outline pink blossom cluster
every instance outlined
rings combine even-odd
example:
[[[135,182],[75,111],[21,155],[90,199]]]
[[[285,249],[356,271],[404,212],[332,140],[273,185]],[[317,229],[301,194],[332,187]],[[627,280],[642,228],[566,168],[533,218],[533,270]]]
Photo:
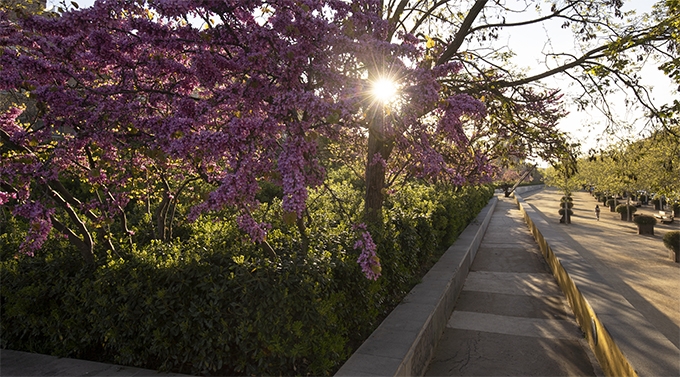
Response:
[[[466,145],[470,142],[463,131],[461,117],[466,116],[475,118],[479,118],[485,115],[485,107],[480,101],[467,94],[459,94],[446,99],[440,107],[444,113],[440,120],[438,125],[439,131],[443,133],[458,145]]]
[[[377,248],[370,234],[367,230],[365,224],[357,224],[353,226],[353,230],[359,233],[359,237],[354,245],[354,249],[360,251],[360,254],[356,262],[361,266],[361,268],[367,279],[376,280],[381,276],[381,267],[380,260],[376,253]]]
[[[30,256],[34,256],[34,252],[42,247],[47,238],[52,227],[51,217],[55,212],[53,208],[45,208],[41,203],[30,201],[15,206],[12,211],[12,215],[24,217],[29,220],[29,225],[28,236],[20,246],[20,251],[26,255]]]
[[[271,227],[267,224],[257,223],[252,217],[248,215],[243,215],[236,218],[238,226],[249,234],[253,242],[262,242],[266,239],[267,233]]]
[[[313,144],[306,142],[303,138],[294,136],[287,139],[282,152],[279,158],[278,165],[282,171],[282,185],[285,193],[282,204],[284,211],[295,213],[300,218],[306,206],[307,192],[307,180],[305,176],[306,159],[305,155],[313,155],[315,149]]]
[[[9,193],[1,191],[0,192],[0,205],[4,205],[9,202],[10,199],[16,199],[16,194],[14,193]]]
[[[434,124],[430,121],[424,121],[414,117],[408,130],[395,135],[396,146],[408,156],[418,156],[418,158],[407,161],[396,159],[392,161],[392,166],[408,166],[413,175],[426,179],[449,181],[457,185],[482,182],[488,180],[488,160],[481,159],[478,152],[471,149],[471,143],[465,132],[465,127],[467,120],[479,120],[485,116],[485,107],[480,101],[466,94],[458,94],[437,102],[438,106],[430,114],[435,120]],[[423,87],[423,93],[412,88],[414,97],[437,96],[436,81],[433,77],[433,85]],[[454,71],[458,69],[458,65],[452,65],[448,68]],[[427,106],[424,102],[421,106]]]
[[[20,116],[23,111],[17,107],[11,107],[8,111],[4,113],[0,113],[0,130],[4,131],[9,137],[11,141],[16,143],[20,143],[22,138],[25,134],[25,132],[16,122],[16,118]]]

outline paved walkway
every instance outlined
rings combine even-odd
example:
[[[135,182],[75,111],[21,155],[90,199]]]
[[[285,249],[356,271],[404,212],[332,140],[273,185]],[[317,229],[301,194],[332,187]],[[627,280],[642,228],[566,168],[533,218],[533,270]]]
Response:
[[[53,356],[31,353],[10,350],[0,349],[0,376],[5,377],[36,376],[56,376],[61,377],[84,376],[104,376],[127,377],[158,376],[156,377],[173,376],[184,376],[179,374],[160,373],[156,371],[131,367],[101,363],[83,360],[64,358],[60,358]]]
[[[513,200],[509,197],[500,199],[458,300],[427,371],[425,376],[577,376],[594,376],[602,373],[587,345],[564,298]]]
[[[656,224],[653,237],[638,235],[635,223],[620,220],[620,215],[601,205],[601,220],[596,222],[594,210],[597,201],[586,192],[576,192],[572,195],[574,199],[574,214],[571,225],[559,224],[559,200],[562,195],[558,190],[550,188],[521,194],[525,201],[543,216],[553,228],[562,232],[573,248],[621,295],[676,347],[680,349],[680,264],[671,261],[662,240],[664,233],[673,230],[680,230],[680,221],[676,220],[673,224]],[[638,208],[637,213],[651,214],[657,213],[651,205]]]

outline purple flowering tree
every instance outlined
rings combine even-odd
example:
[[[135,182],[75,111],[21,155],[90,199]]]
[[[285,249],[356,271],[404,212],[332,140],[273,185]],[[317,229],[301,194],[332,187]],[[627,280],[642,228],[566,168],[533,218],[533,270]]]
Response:
[[[482,170],[486,162],[478,155],[455,160],[445,158],[444,141],[467,156],[469,144],[462,130],[461,117],[483,115],[482,103],[468,95],[443,95],[438,80],[459,73],[460,63],[444,64],[432,69],[405,63],[422,60],[425,52],[416,38],[403,33],[401,43],[385,42],[389,23],[381,19],[376,2],[308,1],[245,2],[183,1],[151,1],[147,4],[125,1],[100,1],[90,9],[69,11],[58,17],[28,17],[2,21],[2,89],[15,94],[30,94],[30,104],[35,106],[34,118],[18,118],[21,111],[14,107],[2,118],[3,162],[0,179],[5,197],[16,215],[28,217],[34,225],[23,248],[26,254],[39,247],[52,226],[69,237],[91,264],[95,242],[108,243],[113,250],[109,225],[119,220],[126,230],[125,207],[131,199],[153,201],[157,239],[168,239],[175,204],[180,196],[197,197],[191,215],[230,206],[238,210],[238,225],[258,243],[266,238],[267,225],[252,220],[260,180],[267,179],[283,187],[283,209],[301,218],[309,189],[322,183],[325,168],[317,156],[319,137],[342,143],[349,137],[367,138],[367,212],[381,208],[385,174],[393,151],[421,156],[410,161],[408,169],[426,178],[446,173],[462,184],[470,179],[459,172]],[[383,74],[383,64],[389,64],[391,75],[398,75],[401,96],[394,110],[372,99],[370,82]],[[81,182],[90,193],[79,197],[62,181]],[[200,29],[188,21],[188,16],[204,19],[205,27]],[[209,191],[196,194],[197,180],[209,184]]]
[[[491,175],[490,159],[499,156],[547,156],[565,140],[554,128],[562,114],[558,94],[533,85],[540,79],[577,66],[565,64],[560,70],[529,78],[503,68],[475,49],[474,37],[491,35],[500,28],[486,16],[501,9],[484,1],[409,5],[408,0],[386,4],[380,1],[300,0],[248,1],[224,0],[104,0],[87,9],[66,11],[59,16],[33,17],[4,13],[0,22],[0,89],[19,100],[0,119],[1,154],[0,199],[17,215],[29,218],[32,226],[23,252],[36,250],[52,227],[69,238],[89,263],[94,263],[94,246],[101,243],[115,253],[112,224],[117,224],[132,244],[133,232],[127,227],[126,208],[131,201],[143,201],[152,215],[154,236],[161,240],[171,239],[173,220],[180,200],[192,203],[189,217],[224,208],[233,208],[238,225],[256,242],[265,241],[269,225],[253,218],[262,181],[282,187],[285,215],[302,221],[309,189],[323,183],[326,166],[320,154],[323,143],[346,145],[363,164],[366,185],[364,219],[368,227],[356,229],[365,269],[380,266],[368,230],[381,226],[386,188],[397,180],[411,177],[444,181],[457,185],[487,181]],[[386,78],[394,84],[395,96],[378,101],[372,86]],[[579,1],[552,14],[584,14]],[[618,9],[616,5],[600,4],[597,9]]]

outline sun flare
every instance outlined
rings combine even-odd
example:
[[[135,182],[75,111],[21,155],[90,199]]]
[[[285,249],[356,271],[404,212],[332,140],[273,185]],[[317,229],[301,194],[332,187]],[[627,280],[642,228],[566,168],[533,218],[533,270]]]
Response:
[[[372,94],[375,99],[383,103],[388,103],[392,101],[396,97],[397,91],[397,86],[395,82],[389,79],[385,78],[381,78],[373,82],[372,87]]]

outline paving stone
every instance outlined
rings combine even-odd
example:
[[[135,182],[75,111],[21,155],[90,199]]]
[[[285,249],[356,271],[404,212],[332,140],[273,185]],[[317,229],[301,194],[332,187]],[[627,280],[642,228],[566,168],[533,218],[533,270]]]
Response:
[[[596,374],[587,354],[578,340],[553,339],[501,334],[489,332],[446,328],[426,376],[595,376]]]
[[[495,313],[500,315],[533,318],[560,319],[564,319],[568,318],[572,315],[565,303],[562,296],[529,296],[511,295],[496,293],[464,290],[461,293],[456,304],[455,310],[470,312],[491,313]]]

